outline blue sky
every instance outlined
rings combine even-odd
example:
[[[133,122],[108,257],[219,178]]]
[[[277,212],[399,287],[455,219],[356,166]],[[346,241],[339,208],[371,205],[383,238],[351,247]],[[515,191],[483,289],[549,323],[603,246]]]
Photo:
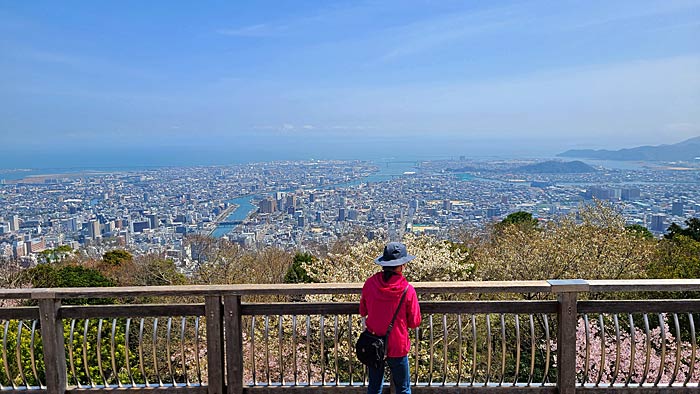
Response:
[[[10,166],[24,155],[60,150],[74,154],[88,151],[141,150],[143,154],[168,152],[239,152],[275,158],[394,155],[409,151],[428,155],[451,154],[533,155],[555,153],[572,148],[617,148],[648,144],[674,143],[700,134],[700,1],[362,1],[340,2],[318,1],[26,1],[0,0],[0,154],[0,165]]]

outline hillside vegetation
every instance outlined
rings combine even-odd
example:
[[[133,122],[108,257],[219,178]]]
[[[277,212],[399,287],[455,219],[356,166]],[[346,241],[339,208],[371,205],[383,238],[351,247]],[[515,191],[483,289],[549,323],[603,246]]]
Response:
[[[693,218],[686,221],[685,226],[672,225],[664,238],[656,239],[642,226],[626,226],[623,217],[610,206],[600,202],[594,205],[583,206],[576,215],[563,216],[555,221],[540,223],[528,213],[516,212],[479,234],[465,232],[454,242],[410,235],[404,238],[410,253],[418,257],[407,266],[405,274],[410,281],[519,280],[580,278],[591,279],[663,278],[700,278],[700,219]],[[44,264],[23,271],[9,261],[4,263],[0,272],[0,287],[119,286],[306,282],[360,282],[378,270],[372,259],[381,254],[385,239],[368,240],[359,231],[334,244],[318,246],[298,253],[271,248],[253,251],[244,249],[223,239],[195,236],[187,239],[188,245],[197,252],[196,269],[187,275],[181,273],[172,261],[156,255],[132,256],[128,251],[116,250],[105,254],[102,259],[92,260],[75,253],[48,254]]]

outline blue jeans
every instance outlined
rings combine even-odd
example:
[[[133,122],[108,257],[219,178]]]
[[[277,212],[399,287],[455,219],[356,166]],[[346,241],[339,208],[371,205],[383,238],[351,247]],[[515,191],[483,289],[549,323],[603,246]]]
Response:
[[[390,370],[392,379],[396,387],[396,394],[411,394],[410,375],[408,357],[404,356],[405,357],[391,358],[387,358],[385,364],[388,364]],[[377,369],[368,366],[369,383],[367,393],[370,394],[380,394],[382,390],[384,379],[384,368]]]

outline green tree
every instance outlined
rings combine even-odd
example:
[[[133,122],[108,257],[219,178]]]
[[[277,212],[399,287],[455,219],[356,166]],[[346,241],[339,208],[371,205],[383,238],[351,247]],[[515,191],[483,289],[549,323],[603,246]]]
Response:
[[[70,246],[66,245],[61,245],[57,247],[52,249],[47,249],[38,253],[41,260],[46,263],[59,262],[64,259],[74,251]]]
[[[625,227],[630,234],[646,239],[653,239],[654,237],[652,233],[645,227],[641,225],[637,224],[632,224],[634,225],[629,225]]]
[[[187,278],[177,268],[172,260],[162,258],[156,255],[145,255],[137,258],[134,262],[134,270],[131,274],[131,282],[137,286],[152,286],[175,285],[183,285],[188,283]]]
[[[568,215],[546,223],[539,231],[533,231],[530,227],[516,226],[506,226],[500,231],[495,231],[488,241],[476,248],[474,261],[477,267],[477,277],[483,280],[520,280],[585,278],[586,279],[618,279],[643,277],[645,267],[652,259],[656,243],[652,240],[641,238],[630,233],[625,227],[624,218],[608,204],[601,202],[595,204],[582,206],[577,215]]]
[[[309,264],[318,260],[315,257],[309,253],[297,252],[293,258],[292,263],[287,272],[284,278],[284,283],[311,283],[315,282],[308,274],[304,268],[303,269],[303,264]]]
[[[692,218],[685,220],[686,227],[684,228],[675,223],[671,224],[667,230],[667,233],[663,236],[668,239],[673,239],[679,236],[685,236],[690,238],[696,241],[700,241],[700,218]]]
[[[517,228],[525,232],[535,231],[539,229],[539,223],[537,219],[533,218],[532,214],[524,211],[518,211],[508,215],[502,220],[494,225],[491,232],[493,236],[498,236],[511,227]]]
[[[537,227],[538,223],[537,219],[533,218],[532,214],[524,211],[520,211],[509,214],[499,223],[502,225],[523,225],[533,227]]]
[[[659,242],[657,249],[656,257],[647,269],[648,276],[652,278],[679,279],[687,278],[688,279],[700,278],[700,242],[686,235],[676,235],[670,239],[664,239]]]
[[[98,270],[78,265],[70,265],[58,266],[51,264],[41,264],[24,271],[25,281],[29,282],[33,287],[40,288],[69,287],[107,287],[116,286],[115,282],[101,274]],[[65,304],[108,304],[114,301],[111,299],[67,299],[62,302]]]
[[[107,252],[103,254],[103,261],[108,264],[111,265],[121,266],[122,264],[127,263],[133,261],[133,255],[127,251],[118,249]]]

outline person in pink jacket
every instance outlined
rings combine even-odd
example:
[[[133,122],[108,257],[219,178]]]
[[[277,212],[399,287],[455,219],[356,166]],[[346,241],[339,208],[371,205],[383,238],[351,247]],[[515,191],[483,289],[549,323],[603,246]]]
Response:
[[[404,265],[416,257],[407,253],[406,246],[399,242],[390,242],[385,246],[383,254],[374,261],[384,269],[366,280],[363,286],[360,303],[360,315],[366,318],[365,322],[368,330],[377,335],[384,336],[386,332],[403,293],[407,289],[404,300],[401,305],[387,342],[387,354],[386,363],[390,368],[392,379],[399,394],[411,394],[408,354],[411,347],[407,329],[419,327],[421,320],[421,314],[415,289],[408,282],[402,274]],[[369,381],[367,394],[377,394],[381,393],[384,381],[384,368],[378,368],[368,367]]]

